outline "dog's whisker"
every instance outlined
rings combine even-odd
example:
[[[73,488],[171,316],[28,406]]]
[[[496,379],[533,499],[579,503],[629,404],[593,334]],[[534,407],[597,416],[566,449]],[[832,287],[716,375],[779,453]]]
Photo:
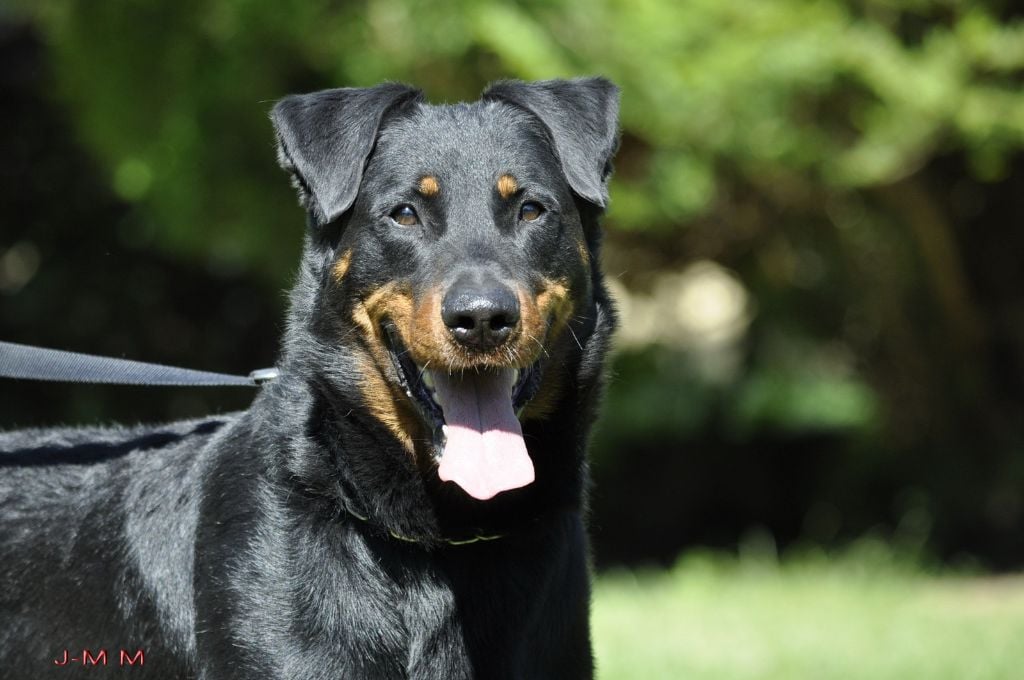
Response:
[[[581,351],[584,349],[579,339],[573,330],[571,326],[567,324],[566,327],[567,328]]]
[[[526,333],[527,337],[534,341],[546,357],[550,358],[550,355],[547,349],[542,342],[530,333]]]

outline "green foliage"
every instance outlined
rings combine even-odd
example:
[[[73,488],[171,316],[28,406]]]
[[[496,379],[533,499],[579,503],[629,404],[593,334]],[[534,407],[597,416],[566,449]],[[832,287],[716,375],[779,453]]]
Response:
[[[419,83],[438,101],[472,97],[487,79],[498,76],[542,78],[600,71],[622,84],[625,142],[611,225],[631,229],[680,229],[688,220],[712,211],[724,185],[738,177],[754,186],[810,183],[843,188],[887,184],[914,171],[935,155],[961,146],[969,150],[976,173],[989,180],[1001,177],[1007,157],[1024,146],[1024,96],[1017,80],[1024,65],[1024,23],[1000,24],[994,9],[950,0],[913,2],[689,1],[560,0],[554,3],[362,1],[340,5],[326,1],[258,3],[237,0],[168,3],[116,0],[97,4],[35,0],[22,4],[38,20],[54,50],[60,93],[74,104],[80,133],[106,166],[112,187],[126,200],[138,202],[155,225],[155,243],[172,250],[250,264],[280,278],[291,262],[278,254],[294,250],[296,215],[280,177],[274,178],[266,112],[271,101],[292,90],[399,79]]]
[[[980,578],[951,574],[934,575],[879,543],[867,541],[836,557],[814,552],[778,561],[769,555],[757,554],[736,558],[710,553],[689,553],[669,572],[615,572],[599,577],[595,593],[594,633],[599,676],[607,680],[681,678],[725,680],[858,679],[1000,679],[1016,677],[1024,660],[1024,651],[1018,642],[1024,634],[1024,582],[1019,578]]]
[[[813,362],[805,352],[800,361],[775,359],[770,364],[755,367],[742,379],[723,387],[711,386],[692,369],[700,359],[663,348],[653,347],[642,350],[621,352],[614,357],[615,388],[608,397],[598,432],[638,438],[696,436],[718,409],[727,422],[729,431],[739,438],[752,437],[765,430],[794,433],[845,430],[869,431],[877,425],[877,397],[869,386],[846,370],[821,361]],[[600,434],[595,447],[598,454],[605,453]]]

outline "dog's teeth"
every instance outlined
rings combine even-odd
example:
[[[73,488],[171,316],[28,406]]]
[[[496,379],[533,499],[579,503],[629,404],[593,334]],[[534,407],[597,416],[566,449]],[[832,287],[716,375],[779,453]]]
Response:
[[[429,371],[425,371],[421,374],[422,376],[422,381],[426,387],[428,387],[432,391],[434,390],[435,386],[433,378]]]
[[[513,384],[517,383],[520,375],[520,370],[518,369],[513,369],[512,378],[512,380]]]

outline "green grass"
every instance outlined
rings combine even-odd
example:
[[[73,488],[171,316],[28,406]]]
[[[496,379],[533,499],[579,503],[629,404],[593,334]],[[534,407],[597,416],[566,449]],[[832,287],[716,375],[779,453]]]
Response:
[[[690,554],[669,571],[638,573],[617,571],[600,576],[596,585],[593,618],[598,675],[602,679],[780,679],[951,680],[1024,678],[1024,576],[983,577],[929,571],[896,558],[878,544],[866,543],[841,558],[812,554],[779,562],[767,557],[738,559],[704,554]]]

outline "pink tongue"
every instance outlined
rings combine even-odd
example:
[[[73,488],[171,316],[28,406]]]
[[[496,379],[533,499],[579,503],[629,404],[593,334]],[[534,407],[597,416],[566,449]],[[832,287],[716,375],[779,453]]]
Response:
[[[444,371],[431,372],[438,402],[443,409],[447,439],[438,470],[441,481],[453,481],[474,498],[486,501],[501,492],[525,486],[534,481],[534,468],[525,445],[520,424],[513,410],[511,398],[512,370],[497,372],[450,374]]]

